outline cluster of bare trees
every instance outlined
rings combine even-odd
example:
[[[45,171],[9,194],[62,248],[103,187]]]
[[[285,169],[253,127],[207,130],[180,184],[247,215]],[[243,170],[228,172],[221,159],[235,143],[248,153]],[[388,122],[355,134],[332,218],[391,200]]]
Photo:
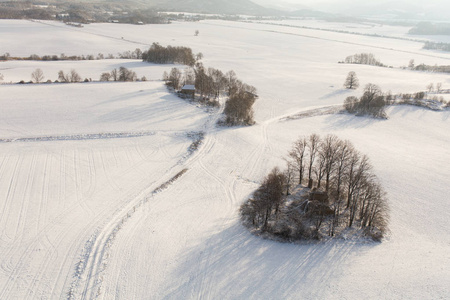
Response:
[[[426,86],[427,90],[429,93],[433,93],[434,92],[439,94],[443,92],[448,93],[449,93],[450,90],[445,90],[442,88],[442,84],[443,83],[439,82],[435,85],[432,83],[431,83]]]
[[[336,236],[346,228],[356,227],[362,229],[364,233],[376,239],[381,239],[387,230],[388,216],[388,208],[385,193],[373,172],[368,157],[358,152],[350,142],[341,140],[334,135],[328,135],[323,138],[315,134],[308,137],[301,137],[294,143],[287,159],[287,168],[283,173],[276,167],[266,177],[253,196],[242,205],[240,212],[244,224],[257,231],[276,235],[288,239],[318,238],[322,235]],[[288,196],[293,191],[297,191],[287,203]]]
[[[344,62],[350,64],[360,64],[371,65],[375,66],[386,67],[386,66],[376,59],[374,55],[370,53],[359,53],[361,54],[356,54],[349,56],[345,58]]]
[[[372,116],[376,118],[387,118],[387,115],[385,111],[386,103],[386,96],[382,92],[379,86],[370,83],[365,86],[363,94],[359,99],[354,96],[350,96],[345,99],[344,104],[345,109],[350,113],[355,113],[358,115],[368,115]]]
[[[119,69],[120,70],[114,69],[110,72],[106,72],[102,73],[100,77],[100,81],[135,81],[137,80],[137,76],[135,72],[124,67],[120,67]]]
[[[185,69],[183,72],[177,68],[172,68],[169,73],[164,72],[163,77],[165,84],[178,91],[182,86],[187,84],[195,86],[196,93],[200,96],[199,100],[204,103],[208,104],[212,103],[216,104],[220,96],[224,95],[228,97],[224,107],[225,121],[226,125],[250,125],[254,123],[253,116],[253,105],[256,100],[257,96],[255,87],[244,83],[238,79],[234,71],[229,71],[224,73],[220,70],[211,67],[205,68],[202,63],[197,62],[194,67]]]
[[[70,83],[79,82],[82,80],[80,76],[76,70],[72,69],[69,73],[64,73],[63,69],[58,72],[58,81],[60,82],[67,83],[72,82]]]
[[[191,48],[179,46],[170,46],[170,45],[166,47],[162,46],[158,43],[153,43],[150,48],[142,53],[142,58],[144,61],[161,64],[177,63],[190,66],[194,66],[196,60],[194,56]]]

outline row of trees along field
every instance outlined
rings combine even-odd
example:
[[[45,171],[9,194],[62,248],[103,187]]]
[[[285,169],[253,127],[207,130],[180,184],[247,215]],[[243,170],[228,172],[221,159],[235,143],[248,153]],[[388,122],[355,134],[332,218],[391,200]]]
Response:
[[[255,87],[244,83],[238,79],[235,72],[231,70],[225,73],[215,68],[205,68],[202,63],[197,62],[194,67],[188,68],[183,71],[177,68],[172,68],[170,73],[164,72],[163,78],[167,85],[175,90],[179,90],[184,84],[195,85],[196,92],[199,96],[199,101],[211,105],[219,105],[218,100],[220,96],[227,96],[224,109],[225,117],[225,123],[228,125],[249,125],[254,124],[252,107],[257,97],[257,91]]]
[[[344,63],[351,64],[360,64],[371,65],[375,66],[386,67],[386,65],[385,65],[376,59],[374,55],[370,53],[359,53],[361,54],[356,54],[349,56],[345,57]]]
[[[100,81],[137,81],[138,79],[136,73],[133,71],[124,67],[120,67],[119,69],[114,69],[110,72],[105,72],[100,75]],[[58,71],[58,79],[54,82],[68,83],[72,83],[81,82],[82,78],[76,70],[72,69],[70,72],[65,72],[62,70]],[[45,77],[42,69],[38,68],[31,73],[31,77],[32,81],[28,83],[40,83],[44,82]],[[141,81],[147,81],[145,76],[141,78]],[[88,82],[93,80],[87,78],[83,81]],[[3,75],[0,74],[0,81],[3,80]],[[46,83],[51,83],[51,80],[47,80]],[[26,83],[23,80],[19,83]]]
[[[338,236],[348,228],[356,228],[358,233],[380,240],[387,231],[388,217],[388,208],[386,195],[373,171],[368,157],[358,152],[350,142],[341,140],[336,135],[328,135],[323,138],[316,134],[312,134],[308,137],[301,137],[293,145],[286,159],[287,167],[283,172],[278,168],[274,168],[264,179],[251,198],[241,205],[240,212],[242,221],[249,229],[258,234],[263,234],[287,240],[318,239],[327,235],[331,237]]]

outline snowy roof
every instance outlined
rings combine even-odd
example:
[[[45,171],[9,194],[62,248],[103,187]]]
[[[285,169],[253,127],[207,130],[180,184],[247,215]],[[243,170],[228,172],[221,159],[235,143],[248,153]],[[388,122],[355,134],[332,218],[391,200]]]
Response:
[[[195,85],[184,85],[182,88],[182,90],[195,90]]]

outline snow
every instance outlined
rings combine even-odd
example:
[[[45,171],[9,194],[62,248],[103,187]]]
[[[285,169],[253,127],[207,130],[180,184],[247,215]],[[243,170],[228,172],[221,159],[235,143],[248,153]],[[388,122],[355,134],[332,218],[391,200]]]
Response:
[[[395,93],[423,91],[430,82],[442,82],[445,90],[450,84],[447,74],[415,72],[398,68],[414,58],[417,63],[448,64],[450,54],[422,50],[420,43],[398,40],[349,35],[269,25],[218,21],[139,26],[112,24],[92,24],[77,28],[54,22],[33,22],[18,20],[0,20],[1,50],[15,56],[58,54],[72,55],[122,52],[158,42],[164,45],[184,45],[204,54],[204,64],[225,71],[233,69],[241,79],[257,88],[259,97],[255,106],[256,126],[224,128],[214,126],[221,112],[196,106],[169,93],[159,78],[174,65],[153,65],[134,60],[64,61],[49,62],[15,61],[0,62],[0,71],[8,82],[28,81],[33,70],[41,67],[47,79],[56,79],[58,70],[76,69],[82,77],[97,80],[101,73],[124,66],[151,80],[144,82],[98,82],[63,84],[0,84],[0,299],[186,299],[350,299],[359,298],[382,299],[444,299],[450,297],[450,238],[447,221],[450,217],[449,186],[450,110],[433,111],[417,107],[398,105],[388,109],[389,120],[378,120],[337,113],[346,96],[361,94],[361,88],[355,91],[343,90],[342,85],[348,72],[355,71],[362,86],[370,82]],[[332,134],[351,141],[359,151],[368,155],[390,199],[391,214],[390,235],[381,243],[334,240],[318,243],[282,244],[252,236],[239,222],[238,207],[256,188],[261,180],[274,165],[284,166],[282,158],[297,138],[311,133]],[[345,56],[369,51],[393,68],[338,64]],[[197,151],[189,150],[197,135],[204,131],[204,138]]]

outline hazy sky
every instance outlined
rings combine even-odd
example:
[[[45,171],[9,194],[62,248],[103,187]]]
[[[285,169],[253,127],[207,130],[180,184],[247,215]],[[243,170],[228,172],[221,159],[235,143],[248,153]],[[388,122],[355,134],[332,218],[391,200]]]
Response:
[[[359,5],[366,4],[368,5],[380,3],[395,2],[405,2],[411,4],[418,5],[441,4],[445,4],[449,2],[448,0],[406,0],[408,1],[402,0],[372,0],[368,1],[348,0],[311,0],[282,0],[285,2],[302,4],[307,5],[312,5],[328,3],[332,3],[336,4],[341,3],[354,3]],[[271,0],[275,3],[279,1],[276,0]]]
[[[337,5],[341,4],[343,5],[354,4],[360,6],[370,6],[383,3],[387,3],[391,2],[396,3],[402,2],[411,5],[428,7],[433,6],[437,6],[443,8],[450,8],[450,0],[371,0],[367,1],[349,0],[280,0],[283,2],[299,4],[306,5],[311,7],[322,6],[328,4],[332,4]],[[275,4],[280,1],[276,0],[264,0],[268,2],[270,1]]]
[[[411,12],[412,11],[418,14],[423,13],[432,17],[436,17],[441,19],[450,16],[450,0],[365,0],[302,0],[253,0],[254,2],[274,6],[285,7],[289,4],[298,9],[303,5],[313,9],[330,12],[349,13],[355,12],[358,7],[360,12],[362,8],[368,7],[367,11],[382,4],[386,4],[389,3],[391,5],[384,5],[380,6],[387,9],[391,8],[398,11],[402,11],[403,10]]]

